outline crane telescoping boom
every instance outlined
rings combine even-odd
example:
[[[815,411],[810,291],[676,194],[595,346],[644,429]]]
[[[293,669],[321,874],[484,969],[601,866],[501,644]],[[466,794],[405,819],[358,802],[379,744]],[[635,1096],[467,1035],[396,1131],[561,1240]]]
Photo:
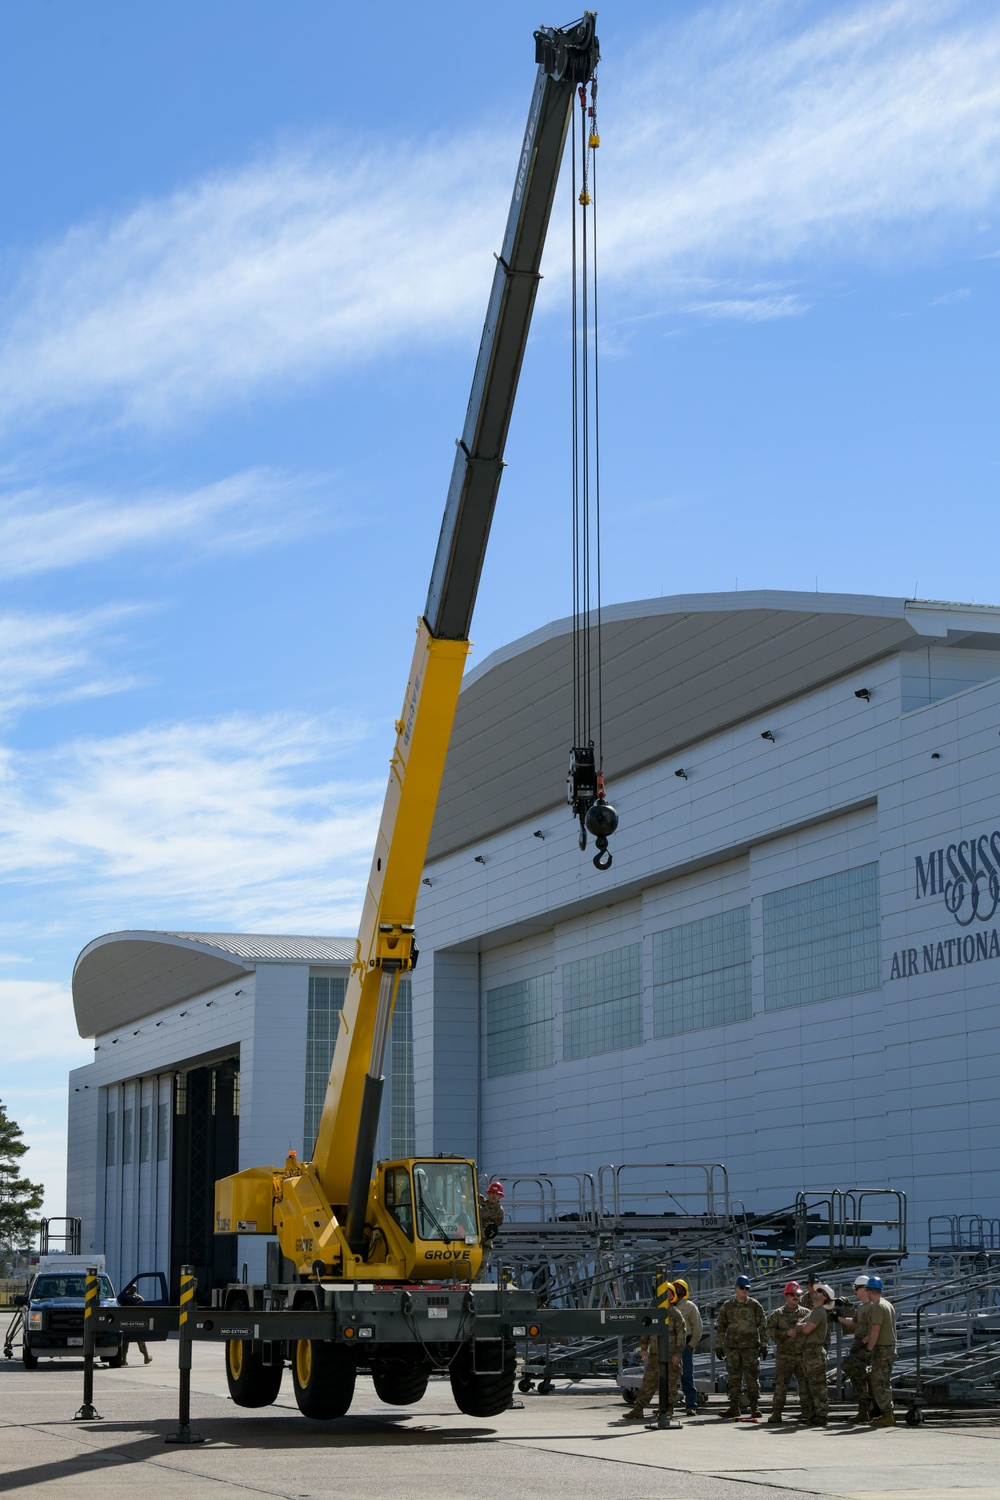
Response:
[[[541,259],[577,88],[592,78],[599,56],[594,13],[588,13],[566,28],[543,28],[535,33],[537,71],[504,237],[497,262],[464,426],[456,453],[425,609],[417,627],[417,639],[394,749],[390,773],[317,1141],[310,1162],[299,1162],[292,1152],[283,1167],[250,1168],[216,1184],[216,1232],[274,1234],[300,1277],[394,1281],[439,1277],[445,1269],[472,1280],[483,1256],[473,1163],[455,1158],[381,1163],[373,1181],[375,1143],[383,1084],[383,1062],[399,980],[415,965],[414,914],[466,658],[470,625],[504,461],[503,454],[540,276]]]

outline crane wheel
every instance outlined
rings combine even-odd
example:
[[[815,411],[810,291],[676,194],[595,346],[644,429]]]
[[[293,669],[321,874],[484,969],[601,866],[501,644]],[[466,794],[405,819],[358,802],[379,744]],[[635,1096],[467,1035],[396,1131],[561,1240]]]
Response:
[[[282,1364],[265,1365],[259,1352],[255,1354],[251,1340],[231,1340],[226,1343],[226,1372],[229,1391],[234,1404],[249,1408],[266,1406],[274,1403],[279,1393],[283,1371]]]
[[[25,1370],[35,1370],[38,1365],[38,1359],[28,1348],[25,1344],[22,1350],[22,1362]]]
[[[516,1372],[516,1345],[511,1341],[503,1344],[503,1368],[494,1372],[473,1370],[473,1347],[471,1341],[464,1344],[450,1366],[450,1382],[455,1403],[464,1414],[476,1417],[487,1417],[497,1415],[509,1408],[512,1402]]]
[[[284,1367],[280,1360],[274,1365],[264,1365],[261,1352],[255,1353],[252,1340],[229,1340],[226,1345],[226,1376],[230,1395],[235,1405],[252,1408],[273,1404],[279,1393]],[[239,1294],[235,1299],[229,1302],[227,1310],[240,1310],[249,1307],[248,1298]]]
[[[380,1361],[372,1364],[372,1377],[375,1390],[380,1400],[388,1405],[399,1406],[413,1404],[421,1400],[425,1393],[430,1373],[426,1366],[402,1361]]]
[[[303,1415],[314,1419],[327,1420],[344,1416],[349,1409],[353,1398],[356,1378],[356,1362],[352,1351],[329,1341],[299,1340],[294,1347],[292,1362],[294,1390],[297,1404]]]

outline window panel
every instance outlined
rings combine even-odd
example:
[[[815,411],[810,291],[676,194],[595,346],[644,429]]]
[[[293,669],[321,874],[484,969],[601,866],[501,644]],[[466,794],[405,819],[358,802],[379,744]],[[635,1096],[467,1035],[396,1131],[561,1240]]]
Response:
[[[139,1158],[140,1164],[150,1162],[151,1132],[151,1106],[147,1104],[140,1106],[139,1144]]]
[[[637,944],[563,965],[563,1052],[566,1059],[581,1058],[640,1045],[643,1040],[641,967],[641,945]]]
[[[748,1019],[752,1013],[750,926],[750,907],[746,906],[653,934],[653,985],[654,1035],[661,1037]]]
[[[397,1157],[409,1157],[415,1153],[415,1122],[413,1068],[412,979],[403,976],[399,982],[390,1033],[390,1154]]]
[[[346,989],[346,977],[311,975],[309,979],[307,1022],[303,1147],[306,1161],[312,1158],[320,1122]]]
[[[766,895],[763,902],[765,1010],[771,1011],[881,988],[881,948],[879,868],[876,862]]]
[[[550,1067],[554,1060],[554,1018],[552,977],[550,973],[492,989],[487,992],[487,1076],[492,1078]]]

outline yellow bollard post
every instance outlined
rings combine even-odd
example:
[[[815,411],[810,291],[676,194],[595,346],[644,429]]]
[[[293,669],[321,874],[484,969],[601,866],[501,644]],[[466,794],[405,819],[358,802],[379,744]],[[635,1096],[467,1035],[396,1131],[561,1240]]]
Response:
[[[181,1269],[181,1278],[178,1359],[179,1377],[179,1425],[177,1431],[164,1439],[168,1443],[189,1444],[202,1443],[204,1439],[190,1429],[190,1382],[192,1363],[192,1331],[190,1321],[196,1313],[195,1299],[196,1281],[190,1265],[183,1265]]]
[[[93,1384],[96,1338],[96,1320],[100,1305],[100,1284],[96,1267],[88,1267],[86,1273],[83,1337],[84,1367],[84,1382],[83,1403],[74,1416],[74,1420],[102,1420],[93,1403]]]

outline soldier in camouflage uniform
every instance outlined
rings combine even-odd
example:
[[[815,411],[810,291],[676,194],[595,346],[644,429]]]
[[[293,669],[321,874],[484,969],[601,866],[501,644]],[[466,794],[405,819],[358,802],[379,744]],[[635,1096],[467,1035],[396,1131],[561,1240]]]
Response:
[[[804,1320],[806,1315],[799,1304],[802,1289],[796,1281],[789,1281],[784,1290],[784,1305],[774,1310],[767,1319],[767,1330],[775,1346],[775,1381],[772,1411],[768,1419],[768,1425],[780,1425],[783,1420],[783,1409],[791,1379],[796,1378],[803,1419],[808,1420],[812,1413],[808,1398],[802,1365],[802,1346],[789,1336],[789,1330]]]
[[[749,1296],[750,1281],[745,1275],[736,1278],[734,1294],[721,1308],[716,1323],[716,1358],[725,1358],[729,1392],[729,1406],[722,1415],[723,1419],[739,1417],[741,1391],[744,1383],[753,1418],[760,1418],[759,1361],[767,1352],[767,1331],[765,1315],[761,1304]]]
[[[492,1181],[485,1194],[480,1196],[480,1216],[482,1228],[485,1232],[488,1225],[495,1225],[494,1235],[498,1232],[504,1221],[504,1210],[501,1200],[505,1195],[502,1184],[497,1181]]]
[[[857,1277],[854,1284],[854,1290],[858,1305],[852,1317],[841,1317],[841,1324],[848,1331],[853,1332],[853,1339],[848,1354],[841,1366],[843,1378],[849,1380],[858,1404],[858,1412],[850,1421],[855,1425],[869,1422],[871,1415],[871,1400],[868,1370],[871,1358],[867,1346],[867,1339],[869,1331],[869,1316],[867,1283],[868,1277],[863,1274]]]
[[[492,1243],[504,1220],[504,1209],[500,1200],[505,1196],[502,1184],[494,1180],[489,1185],[485,1194],[479,1197],[479,1209],[484,1251],[480,1269],[475,1279],[479,1281],[484,1280],[489,1270]]]
[[[676,1402],[683,1352],[686,1344],[687,1332],[684,1320],[676,1306],[677,1294],[671,1283],[669,1287],[670,1304],[668,1310],[669,1359],[668,1364],[668,1415],[672,1415]],[[646,1362],[642,1384],[632,1407],[622,1420],[640,1422],[644,1420],[645,1407],[657,1396],[659,1389],[659,1336],[653,1336],[640,1341],[640,1347],[645,1346]]]
[[[827,1349],[826,1345],[829,1322],[827,1308],[833,1305],[834,1297],[831,1289],[821,1283],[816,1283],[813,1290],[813,1308],[798,1326],[789,1330],[789,1338],[799,1342],[802,1349],[802,1369],[812,1415],[805,1419],[810,1425],[828,1425]]]
[[[872,1276],[867,1283],[869,1298],[869,1328],[867,1343],[872,1362],[871,1380],[873,1399],[880,1409],[880,1415],[869,1423],[871,1427],[895,1426],[891,1384],[892,1369],[896,1354],[896,1316],[894,1307],[882,1294],[882,1280]]]

